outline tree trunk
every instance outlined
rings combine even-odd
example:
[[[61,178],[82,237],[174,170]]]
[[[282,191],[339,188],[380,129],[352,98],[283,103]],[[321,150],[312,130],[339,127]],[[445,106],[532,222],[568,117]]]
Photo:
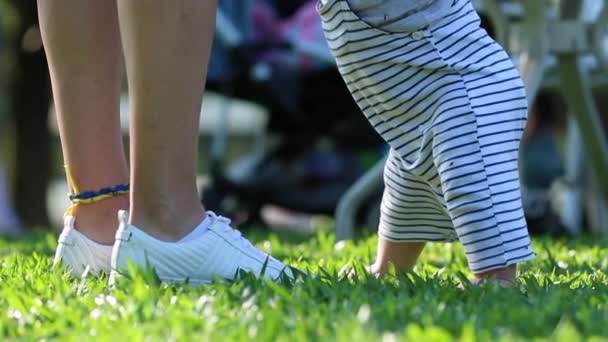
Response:
[[[32,0],[10,0],[20,18],[16,34],[9,38],[9,47],[15,57],[15,63],[9,83],[9,111],[13,116],[14,125],[16,132],[16,165],[15,208],[25,227],[29,228],[36,226],[49,227],[49,219],[46,203],[46,193],[52,172],[50,148],[51,139],[48,127],[48,115],[51,96],[50,84],[46,59],[42,48],[35,51],[27,51],[22,47],[23,38],[28,29],[38,26],[38,21],[36,1]]]

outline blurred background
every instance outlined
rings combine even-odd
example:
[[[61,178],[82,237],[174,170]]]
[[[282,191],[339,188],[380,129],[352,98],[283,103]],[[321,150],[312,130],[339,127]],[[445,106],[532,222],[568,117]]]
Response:
[[[232,217],[243,227],[253,226],[309,234],[321,229],[336,229],[339,238],[351,238],[354,233],[376,231],[381,193],[381,163],[388,149],[359,111],[340,77],[324,40],[315,8],[316,0],[219,0],[218,20],[200,126],[200,197],[210,209]],[[608,8],[604,0],[556,0],[550,1],[480,0],[473,1],[482,16],[482,25],[509,53],[522,73],[530,102],[530,118],[521,151],[523,197],[527,220],[533,233],[572,236],[583,234],[608,235],[608,153],[606,135],[608,112]],[[59,139],[54,117],[48,71],[37,25],[36,0],[0,0],[0,234],[15,236],[32,229],[59,229],[63,212],[68,205]],[[128,132],[126,85],[120,103],[125,143]]]

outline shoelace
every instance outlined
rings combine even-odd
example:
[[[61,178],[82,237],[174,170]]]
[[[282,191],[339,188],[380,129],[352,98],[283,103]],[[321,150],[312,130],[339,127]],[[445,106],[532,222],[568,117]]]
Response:
[[[236,241],[240,242],[242,246],[257,254],[269,262],[274,259],[272,257],[255,247],[249,240],[242,236],[241,232],[239,230],[232,228],[231,224],[231,220],[225,217],[218,215],[211,211],[207,211],[207,213],[212,220],[212,225],[217,222],[224,223],[222,226],[222,230],[226,232]],[[289,266],[285,268],[290,269]]]
[[[211,211],[207,211],[207,213],[212,220],[212,224],[215,224],[215,222],[219,222],[223,223],[222,230],[230,234],[230,235],[234,240],[239,242],[242,246],[247,248],[256,250],[257,252],[261,252],[254,246],[252,244],[249,240],[242,236],[241,232],[239,230],[232,228],[231,224],[231,220],[225,217],[218,215]]]

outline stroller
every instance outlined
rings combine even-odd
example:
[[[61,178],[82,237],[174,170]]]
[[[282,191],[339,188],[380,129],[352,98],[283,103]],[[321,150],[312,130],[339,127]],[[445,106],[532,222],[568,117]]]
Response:
[[[323,37],[315,7],[315,0],[273,1],[224,0],[219,3],[216,37],[210,62],[208,88],[227,96],[252,101],[268,109],[269,119],[267,130],[274,143],[255,148],[236,162],[227,166],[224,160],[227,125],[227,112],[222,117],[221,127],[215,131],[210,154],[210,183],[201,190],[206,207],[239,219],[241,224],[259,222],[261,209],[269,204],[293,211],[314,214],[333,214],[340,197],[360,176],[384,154],[384,144],[362,115],[340,77]],[[379,189],[374,202],[362,209],[361,216],[374,220],[368,208],[376,208],[383,189]]]

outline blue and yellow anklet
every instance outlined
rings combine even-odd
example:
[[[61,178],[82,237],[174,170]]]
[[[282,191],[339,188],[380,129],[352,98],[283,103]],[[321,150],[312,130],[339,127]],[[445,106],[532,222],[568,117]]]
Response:
[[[129,183],[120,184],[110,187],[102,188],[96,191],[86,190],[88,191],[80,191],[76,185],[68,166],[64,165],[67,179],[72,192],[68,193],[68,197],[72,204],[68,208],[65,213],[65,216],[73,216],[76,207],[80,204],[87,204],[94,203],[113,197],[129,193],[130,187]]]

